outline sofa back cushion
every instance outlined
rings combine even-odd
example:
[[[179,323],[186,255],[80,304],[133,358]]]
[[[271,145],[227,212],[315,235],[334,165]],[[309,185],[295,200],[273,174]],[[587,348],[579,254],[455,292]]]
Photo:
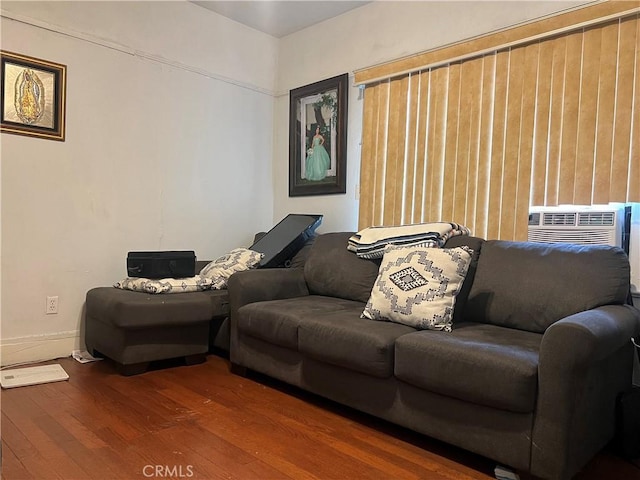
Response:
[[[315,240],[317,234],[314,234],[306,241],[304,245],[294,256],[290,261],[289,268],[299,268],[303,267],[309,254],[311,247]]]
[[[628,257],[620,248],[607,246],[560,244],[544,244],[493,240],[483,243],[473,284],[465,307],[464,316],[467,321],[486,323],[541,333],[553,323],[567,316],[603,305],[624,303],[629,290],[630,272]]]
[[[310,294],[337,297],[366,303],[370,296],[373,284],[377,278],[380,261],[360,259],[354,253],[347,250],[348,239],[355,233],[352,232],[341,232],[318,235],[310,249],[304,267],[304,274]]]

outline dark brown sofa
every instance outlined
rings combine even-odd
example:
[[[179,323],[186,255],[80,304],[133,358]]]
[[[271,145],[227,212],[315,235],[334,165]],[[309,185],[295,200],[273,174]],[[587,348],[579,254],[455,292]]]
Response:
[[[349,232],[319,235],[310,248],[304,266],[287,269],[259,270],[237,273],[228,281],[231,316],[230,357],[236,371],[255,370],[344,404],[544,478],[570,478],[613,438],[616,396],[631,387],[633,349],[630,338],[640,333],[640,311],[625,304],[629,287],[629,261],[623,251],[614,247],[551,245],[484,240],[472,237],[453,237],[445,247],[469,245],[476,253],[456,303],[453,332],[418,331],[406,325],[360,318],[378,272],[379,262],[360,259],[346,249]]]

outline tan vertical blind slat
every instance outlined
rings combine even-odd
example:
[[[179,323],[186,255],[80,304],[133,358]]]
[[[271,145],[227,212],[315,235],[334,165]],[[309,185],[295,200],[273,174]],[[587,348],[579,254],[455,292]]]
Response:
[[[411,223],[418,223],[423,222],[424,216],[424,199],[427,194],[426,189],[426,164],[429,111],[430,104],[429,97],[430,71],[420,73],[420,88],[418,100],[419,112],[417,135],[416,167],[415,180],[415,193],[413,201],[413,215],[411,219]]]
[[[448,218],[462,224],[466,224],[465,214],[467,198],[467,193],[466,189],[468,182],[469,149],[470,101],[469,91],[473,82],[470,62],[465,62],[460,65],[460,70],[458,95],[457,118],[458,123],[455,140],[455,152],[456,162],[455,175],[453,183],[452,198],[452,213]]]
[[[363,118],[363,130],[361,154],[360,176],[359,193],[358,191],[359,203],[359,210],[358,227],[359,229],[366,225],[373,224],[374,202],[370,201],[375,193],[375,172],[373,167],[375,164],[375,151],[377,148],[377,133],[378,107],[379,85],[366,89],[364,93]]]
[[[386,81],[380,85],[378,103],[378,126],[376,138],[377,147],[374,159],[373,167],[376,173],[375,180],[375,187],[370,200],[374,207],[373,214],[373,225],[383,225],[383,219],[385,200],[385,170],[387,157],[386,157],[388,130],[390,82]]]
[[[563,98],[564,98],[567,39],[566,37],[561,37],[552,41],[553,45],[553,55],[552,70],[550,111],[549,115],[550,121],[548,145],[547,168],[547,173],[545,191],[546,205],[555,205],[559,202],[560,180],[560,167],[562,155],[563,115],[564,111]]]
[[[366,89],[364,93],[362,146],[361,157],[360,180],[359,215],[359,223],[358,228],[361,229],[365,226],[373,224],[373,211],[374,203],[371,199],[375,193],[375,180],[376,176],[375,165],[375,158],[377,146],[378,115],[380,84]]]
[[[459,118],[460,78],[461,69],[459,64],[452,64],[449,68],[447,105],[446,122],[444,170],[443,181],[443,196],[440,215],[440,219],[451,219],[454,214],[455,180],[457,172],[457,145]]]
[[[536,101],[536,91],[538,68],[538,61],[540,49],[538,42],[524,47],[524,54],[521,110],[520,141],[518,158],[517,187],[515,199],[513,240],[526,240],[528,232],[528,213],[529,209],[533,156]]]
[[[385,202],[383,216],[383,225],[393,225],[399,223],[401,218],[402,200],[404,149],[406,138],[406,121],[408,86],[408,76],[398,79],[392,80],[390,85],[389,108],[389,119],[386,155],[386,168],[384,180],[384,192]]]
[[[505,143],[505,150],[503,168],[502,190],[500,224],[500,238],[514,238],[515,226],[515,201],[517,197],[518,164],[520,149],[520,131],[522,119],[522,106],[524,73],[523,68],[525,57],[525,48],[517,48],[510,51],[509,65]]]
[[[532,166],[531,191],[531,205],[545,205],[545,186],[548,174],[549,150],[549,145],[552,133],[550,129],[551,121],[550,114],[553,71],[554,49],[554,43],[550,41],[540,43],[537,69],[535,101],[535,125]]]
[[[611,180],[612,147],[614,124],[615,89],[618,48],[618,42],[619,22],[617,21],[602,27],[602,39],[599,63],[598,105],[596,122],[595,159],[591,202],[595,204],[604,204],[609,202],[610,194],[609,187]]]
[[[478,213],[478,196],[480,149],[480,138],[482,111],[482,97],[483,75],[484,58],[481,57],[469,62],[469,75],[470,79],[466,88],[467,89],[465,106],[468,110],[469,151],[468,160],[468,176],[466,181],[464,218],[460,218],[459,222],[469,227],[475,233]],[[481,216],[485,216],[484,211]]]
[[[581,74],[582,32],[567,36],[567,40],[564,79],[562,127],[562,145],[561,149],[558,203],[572,204],[575,186],[576,158],[576,151],[578,130]]]
[[[388,117],[388,133],[385,152],[385,169],[383,179],[383,189],[384,203],[382,206],[382,225],[393,225],[395,220],[394,216],[396,205],[396,191],[402,187],[398,183],[398,147],[399,143],[404,141],[404,136],[400,137],[399,131],[400,117],[401,111],[407,105],[402,105],[400,99],[401,95],[398,80],[392,80],[390,83]]]
[[[460,90],[460,107],[458,137],[458,155],[456,173],[456,187],[454,203],[454,212],[451,218],[453,222],[458,222],[473,229],[473,213],[475,202],[475,191],[470,192],[469,187],[475,183],[477,132],[477,114],[481,111],[478,103],[480,99],[480,90],[482,78],[482,58],[478,58],[462,64]]]
[[[445,151],[447,98],[448,76],[448,69],[442,67],[433,72],[431,86],[429,94],[430,100],[430,113],[428,145],[429,151],[426,166],[430,196],[425,196],[425,221],[429,222],[440,221],[441,217],[444,188],[442,179],[445,166]]]
[[[489,186],[491,171],[491,160],[492,144],[491,140],[492,122],[494,115],[494,80],[496,60],[496,55],[483,56],[482,78],[481,111],[479,139],[478,164],[477,168],[478,172],[476,188],[477,195],[474,234],[483,238],[487,238],[489,211],[489,197],[490,193]]]
[[[502,215],[502,193],[505,145],[507,105],[508,79],[509,52],[499,52],[496,56],[494,88],[494,113],[492,133],[492,145],[490,169],[489,198],[487,213],[488,222],[487,229],[487,239],[495,239],[500,238],[500,227]]]
[[[360,208],[359,228],[370,225],[379,224],[380,211],[383,201],[377,201],[382,183],[382,173],[384,169],[384,159],[382,152],[385,147],[387,114],[387,100],[388,82],[381,83],[365,91],[364,115],[366,119],[363,126],[363,143],[361,165]]]
[[[593,28],[586,31],[583,36],[583,49],[581,57],[581,75],[577,137],[576,150],[575,179],[572,203],[581,204],[591,204],[594,167],[595,137],[597,110],[600,56],[601,46],[601,28]]]
[[[626,192],[629,180],[629,161],[630,157],[634,78],[637,67],[636,62],[636,47],[638,23],[637,18],[622,20],[620,25],[618,45],[618,61],[616,94],[615,123],[611,172],[611,185],[610,195],[615,195],[615,192]]]
[[[417,147],[417,133],[419,126],[419,105],[420,83],[420,75],[415,74],[410,76],[408,115],[407,128],[406,157],[404,178],[403,205],[402,217],[400,223],[405,224],[412,223],[413,213],[413,200],[416,193],[415,178]]]

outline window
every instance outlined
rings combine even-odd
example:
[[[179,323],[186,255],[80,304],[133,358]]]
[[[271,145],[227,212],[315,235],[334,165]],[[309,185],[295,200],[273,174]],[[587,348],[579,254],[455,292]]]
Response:
[[[356,83],[365,84],[359,227],[448,220],[467,225],[475,235],[486,238],[526,240],[529,205],[583,204],[640,201],[640,8],[629,2],[605,2],[449,47],[356,73]]]

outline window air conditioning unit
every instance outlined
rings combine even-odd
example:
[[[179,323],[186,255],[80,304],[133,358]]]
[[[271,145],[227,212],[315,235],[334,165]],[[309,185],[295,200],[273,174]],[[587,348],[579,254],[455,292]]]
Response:
[[[620,207],[604,206],[562,206],[558,207],[531,207],[529,214],[528,238],[529,242],[554,243],[570,243],[588,245],[608,245],[622,247],[625,218],[624,206]]]

